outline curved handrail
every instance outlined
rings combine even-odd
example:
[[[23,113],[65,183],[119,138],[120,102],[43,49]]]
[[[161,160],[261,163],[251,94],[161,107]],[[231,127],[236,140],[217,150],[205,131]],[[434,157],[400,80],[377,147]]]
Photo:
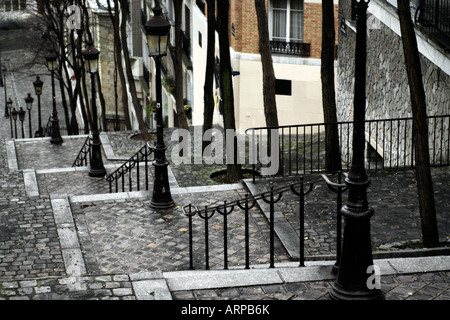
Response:
[[[300,177],[300,182],[293,183],[278,188],[274,188],[271,182],[269,190],[253,196],[245,195],[245,197],[235,201],[229,202],[225,200],[223,204],[212,206],[205,206],[203,210],[192,204],[185,205],[181,208],[184,214],[189,220],[189,269],[194,269],[194,253],[193,219],[196,214],[203,220],[204,228],[205,269],[210,269],[209,234],[209,221],[217,212],[222,216],[223,222],[223,253],[224,269],[228,269],[228,223],[227,216],[231,214],[237,206],[244,211],[245,223],[244,221],[245,233],[244,237],[245,245],[245,268],[249,269],[250,265],[249,226],[249,221],[250,209],[254,207],[257,200],[261,200],[269,204],[269,216],[267,216],[269,227],[269,248],[270,268],[274,268],[275,246],[275,213],[274,204],[280,200],[284,192],[290,192],[299,197],[299,266],[305,267],[305,254],[304,249],[305,241],[305,196],[312,191],[314,184],[324,181],[337,195],[337,227],[341,229],[341,215],[339,214],[342,203],[342,193],[347,190],[346,186],[341,179],[343,174],[340,170],[337,174],[338,182],[335,183],[330,180],[327,175],[314,176],[305,181],[304,177]],[[337,246],[341,245],[341,233],[337,229]],[[340,257],[340,251],[337,247],[337,255],[336,268]]]
[[[127,173],[131,174],[131,170],[139,165],[140,162],[145,162],[146,168],[147,173],[147,161],[153,161],[153,159],[149,159],[149,157],[153,152],[153,147],[150,146],[148,142],[142,147],[132,156],[123,164],[113,172],[105,176],[105,180],[109,182],[110,186],[110,192],[112,192],[112,183],[118,180],[123,177]],[[146,181],[146,189],[148,189],[148,181]],[[131,183],[130,185],[130,192],[131,190]],[[117,184],[116,186],[116,193],[117,191]],[[131,175],[130,180],[131,182]],[[124,189],[124,187],[121,188]],[[139,190],[139,185],[138,188]]]
[[[90,162],[91,154],[90,149],[92,139],[92,135],[88,135],[74,162],[72,166],[73,167],[87,166],[88,164],[88,159]]]

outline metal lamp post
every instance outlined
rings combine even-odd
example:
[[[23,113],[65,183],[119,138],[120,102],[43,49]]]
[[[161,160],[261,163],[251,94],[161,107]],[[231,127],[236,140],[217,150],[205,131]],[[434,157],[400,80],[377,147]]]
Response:
[[[18,112],[14,107],[11,112],[10,112],[12,116],[12,120],[14,121],[14,127],[15,137],[17,140],[17,128],[16,124]]]
[[[25,116],[26,112],[24,111],[22,107],[21,106],[18,112],[19,118],[19,119],[21,123],[21,126],[22,138],[25,138],[24,129],[24,125],[23,125],[25,118]]]
[[[6,103],[8,111],[9,109],[9,114],[13,115],[12,114],[12,103],[13,103],[10,97]],[[10,119],[11,138],[14,138],[13,133],[12,121],[12,117],[9,117]]]
[[[41,104],[40,97],[42,93],[43,83],[43,82],[38,75],[33,83],[33,84],[35,91],[36,96],[37,94],[38,100],[38,129],[35,134],[35,137],[43,137],[44,135],[41,118]]]
[[[157,123],[157,140],[154,148],[155,154],[155,159],[153,163],[155,170],[154,185],[153,194],[150,206],[156,209],[166,209],[174,206],[174,202],[172,198],[168,178],[168,169],[167,171],[168,162],[165,155],[166,147],[164,143],[163,134],[162,96],[161,75],[161,62],[162,56],[166,55],[169,36],[171,25],[162,15],[162,8],[158,6],[153,9],[154,16],[146,22],[144,26],[146,33],[149,52],[149,56],[154,58],[156,69],[156,95],[157,109],[156,113]]]
[[[85,69],[89,72],[91,76],[92,104],[93,119],[92,120],[92,137],[90,167],[89,176],[94,177],[102,177],[106,175],[106,170],[103,164],[101,150],[101,143],[99,137],[98,123],[97,114],[96,99],[95,82],[95,77],[98,71],[100,51],[94,47],[93,42],[89,40],[85,49],[82,54],[85,62]]]
[[[5,117],[9,117],[9,114],[7,104],[7,96],[6,79],[6,73],[7,69],[6,68],[2,68],[0,74],[0,87],[4,87],[5,105],[5,110],[4,115]]]
[[[374,270],[372,252],[370,230],[370,217],[374,214],[374,210],[368,205],[367,196],[367,189],[370,184],[364,165],[365,136],[366,72],[366,25],[367,11],[369,0],[356,0],[356,24],[355,72],[354,101],[353,151],[351,168],[345,182],[348,187],[348,199],[346,204],[342,207],[341,212],[345,219],[342,252],[337,277],[330,290],[330,298],[344,300],[375,300],[384,298],[381,290],[374,285],[369,277],[373,277]]]
[[[32,105],[34,100],[31,96],[29,92],[28,95],[25,99],[26,107],[28,111],[29,117],[29,137],[32,138],[32,130],[31,115]]]
[[[52,86],[52,95],[53,107],[51,119],[52,125],[52,130],[50,142],[53,144],[60,144],[64,141],[61,136],[60,131],[58,116],[56,108],[55,86],[54,81],[54,73],[58,66],[57,56],[56,51],[50,50],[45,57],[47,64],[47,69],[51,72]]]

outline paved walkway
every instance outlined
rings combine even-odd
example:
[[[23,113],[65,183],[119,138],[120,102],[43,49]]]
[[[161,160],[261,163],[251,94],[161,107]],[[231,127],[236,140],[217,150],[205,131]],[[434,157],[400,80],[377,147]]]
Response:
[[[103,179],[87,177],[88,167],[71,168],[72,163],[86,136],[65,137],[62,146],[51,145],[48,138],[36,139],[11,139],[9,118],[0,118],[0,300],[83,300],[87,299],[126,300],[180,299],[185,300],[231,299],[318,300],[328,299],[328,291],[334,278],[331,268],[335,261],[335,227],[334,222],[335,202],[323,184],[317,184],[307,199],[307,267],[299,268],[295,258],[298,248],[287,243],[298,243],[297,200],[289,195],[276,208],[286,228],[279,229],[275,246],[276,267],[269,270],[267,211],[261,206],[252,212],[250,225],[252,270],[243,270],[242,217],[238,214],[230,215],[229,270],[222,270],[222,221],[217,215],[210,225],[210,242],[211,270],[203,270],[202,221],[195,220],[195,270],[189,270],[188,239],[188,222],[180,207],[190,203],[203,207],[243,198],[248,193],[257,193],[267,187],[267,181],[261,181],[254,185],[247,181],[224,186],[208,178],[219,167],[170,165],[169,170],[172,193],[177,207],[158,213],[149,207],[153,182],[150,175],[150,189],[110,194],[108,183]],[[376,211],[372,223],[372,235],[375,264],[381,267],[381,288],[387,300],[434,299],[449,300],[450,262],[446,246],[435,250],[419,249],[402,249],[405,243],[410,245],[420,238],[420,225],[414,188],[414,178],[411,172],[371,174],[372,184],[368,199]],[[143,143],[129,139],[133,132],[110,132],[101,135],[105,166],[110,173],[137,151]],[[433,169],[441,241],[448,242],[450,233],[448,213],[450,204],[448,169]],[[31,91],[33,79],[12,72],[7,75],[7,83],[12,84],[16,95],[12,96],[15,105],[20,105],[23,93]],[[20,64],[20,51],[2,52],[2,57],[9,57],[8,70]],[[170,150],[170,130],[165,134]],[[19,74],[35,74],[36,70],[30,70]],[[4,101],[4,93],[0,90],[0,101]]]

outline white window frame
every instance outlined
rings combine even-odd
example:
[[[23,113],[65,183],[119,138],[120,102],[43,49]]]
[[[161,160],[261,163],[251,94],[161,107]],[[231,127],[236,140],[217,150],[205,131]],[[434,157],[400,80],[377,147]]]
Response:
[[[285,41],[290,43],[291,39],[290,29],[291,7],[291,1],[295,1],[293,0],[287,0],[286,19],[286,37]],[[268,2],[268,14],[269,32],[269,36],[270,40],[273,40],[273,2],[274,1],[270,0]],[[294,41],[298,41],[303,42],[304,36],[304,1],[302,0],[303,1],[302,20],[302,24],[303,22],[301,39],[299,40],[297,39]]]

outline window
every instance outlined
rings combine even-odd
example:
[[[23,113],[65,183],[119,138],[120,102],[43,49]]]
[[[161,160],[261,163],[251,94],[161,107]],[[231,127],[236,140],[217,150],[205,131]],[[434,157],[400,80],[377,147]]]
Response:
[[[271,14],[272,36],[272,40],[288,42],[303,42],[303,0],[272,0]]]
[[[275,82],[275,94],[278,95],[288,95],[288,96],[292,95],[292,81],[290,80],[280,79],[276,79]]]
[[[205,13],[205,1],[203,0],[196,0],[196,4],[199,8],[204,15]]]

